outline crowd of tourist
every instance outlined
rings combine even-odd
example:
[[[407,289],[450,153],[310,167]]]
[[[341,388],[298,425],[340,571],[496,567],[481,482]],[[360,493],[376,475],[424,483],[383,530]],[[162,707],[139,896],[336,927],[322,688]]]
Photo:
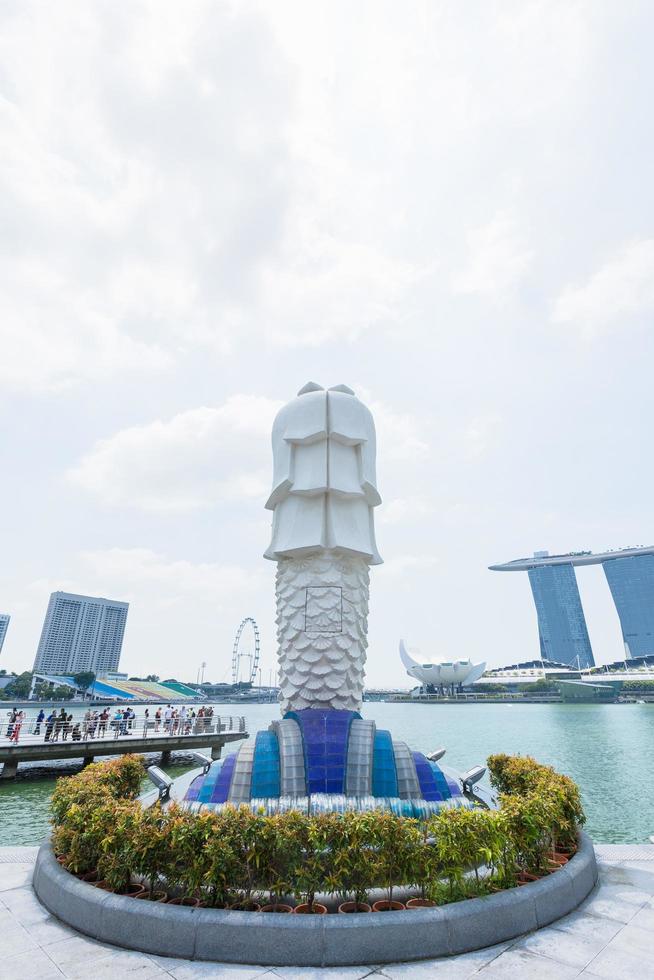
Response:
[[[88,708],[82,719],[75,720],[65,707],[54,709],[48,714],[41,708],[35,721],[33,734],[39,736],[43,733],[44,742],[71,741],[78,741],[105,737],[108,730],[111,737],[141,734],[146,737],[150,731],[156,735],[185,735],[207,732],[212,730],[213,708],[202,706],[196,711],[194,707],[182,706],[178,708],[169,704],[157,708],[151,716],[149,707],[145,709],[143,716],[138,717],[131,707],[118,707],[113,711],[106,707],[99,711]],[[25,711],[14,708],[8,714],[6,737],[17,744],[26,718]]]

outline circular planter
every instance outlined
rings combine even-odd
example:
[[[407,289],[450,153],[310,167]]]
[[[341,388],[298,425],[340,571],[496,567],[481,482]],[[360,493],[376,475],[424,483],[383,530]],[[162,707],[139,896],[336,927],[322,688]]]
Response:
[[[170,905],[175,905],[187,907],[197,908],[200,904],[200,899],[187,896],[177,897],[169,900],[168,903]]]
[[[52,914],[76,930],[99,941],[152,954],[209,961],[284,966],[339,966],[378,963],[427,959],[463,953],[509,940],[547,925],[575,909],[590,893],[597,882],[597,868],[592,842],[582,833],[578,852],[557,872],[523,886],[448,905],[413,909],[411,915],[391,911],[383,915],[274,915],[182,906],[139,900],[113,894],[81,881],[60,866],[53,855],[49,840],[40,847],[32,883],[39,900]]]
[[[408,900],[405,906],[407,910],[423,908],[437,907],[437,903],[433,901],[425,899],[419,898],[413,898]]]
[[[259,910],[264,913],[269,913],[292,914],[294,909],[291,906],[283,904],[266,904]]]

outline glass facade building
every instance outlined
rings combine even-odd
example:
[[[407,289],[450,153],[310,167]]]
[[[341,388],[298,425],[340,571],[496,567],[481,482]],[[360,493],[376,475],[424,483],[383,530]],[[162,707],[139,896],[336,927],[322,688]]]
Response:
[[[564,664],[580,669],[594,666],[594,660],[574,569],[571,564],[544,565],[527,570],[537,612],[541,655],[542,659]]]
[[[606,577],[616,608],[620,622],[627,659],[654,654],[654,555],[645,555],[611,559],[602,563]]]
[[[6,614],[0,614],[0,652],[1,652],[6,635],[10,619],[10,616]]]
[[[61,592],[56,592],[51,595],[35,660],[34,671],[62,675],[91,670],[99,676],[118,669],[128,609],[128,603]]]
[[[602,565],[619,618],[625,650],[625,659],[654,656],[654,545],[641,545],[598,553],[580,551],[551,555],[546,551],[535,552],[532,557],[489,566],[492,571],[527,571],[537,609],[541,657],[581,668],[594,665],[592,653],[574,570],[576,566]]]

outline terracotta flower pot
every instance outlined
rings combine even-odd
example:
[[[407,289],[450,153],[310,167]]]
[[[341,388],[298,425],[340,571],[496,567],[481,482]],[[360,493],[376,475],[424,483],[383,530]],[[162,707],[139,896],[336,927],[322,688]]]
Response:
[[[260,911],[260,905],[252,900],[248,900],[246,901],[233,903],[230,907],[231,910],[239,911],[254,912]]]
[[[406,905],[406,909],[415,909],[429,907],[436,907],[437,903],[431,900],[419,898],[412,898],[407,901]]]
[[[129,883],[125,888],[116,893],[118,894],[131,897],[140,897],[141,893],[146,890],[142,883]]]
[[[347,901],[339,905],[338,912],[343,914],[364,913],[368,913],[372,911],[371,907],[368,903],[362,902]]]
[[[187,896],[181,896],[169,900],[168,904],[195,908],[199,907],[200,903],[200,899]]]
[[[399,911],[407,909],[403,903],[394,900],[394,901],[383,900],[374,903],[372,907],[373,912]]]
[[[96,887],[108,891],[115,891],[109,884],[106,880],[102,879],[101,880],[97,880],[91,883]]]
[[[327,907],[315,901],[311,906],[307,903],[300,904],[293,909],[294,914],[327,914]]]
[[[540,880],[542,876],[533,874],[525,871],[520,871],[516,876],[516,882],[519,886],[528,884],[534,881]]]
[[[266,913],[283,913],[288,914],[293,913],[293,908],[289,905],[279,903],[277,904],[268,904],[263,906],[259,911]]]
[[[561,851],[556,851],[547,857],[550,863],[555,863],[560,866],[567,864],[569,860],[569,856]]]
[[[89,871],[79,876],[81,881],[94,884],[98,881],[98,871]]]
[[[148,900],[159,903],[168,903],[168,896],[166,892],[162,890],[155,890],[150,898],[150,892],[147,888],[133,897],[137,899],[142,900]]]

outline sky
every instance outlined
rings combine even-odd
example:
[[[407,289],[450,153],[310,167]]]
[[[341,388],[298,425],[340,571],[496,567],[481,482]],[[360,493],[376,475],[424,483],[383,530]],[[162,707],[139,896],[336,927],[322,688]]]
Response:
[[[539,655],[536,619],[526,575],[491,573],[486,566],[547,549],[553,552],[651,544],[654,263],[651,3],[566,0],[307,2],[40,2],[8,0],[0,16],[0,611],[12,614],[0,666],[15,671],[31,668],[50,591],[60,589],[130,601],[121,669],[193,680],[202,661],[212,682],[230,679],[232,639],[243,616],[254,616],[260,626],[263,683],[275,667],[274,564],[261,558],[269,540],[270,428],[275,412],[307,382],[351,385],[374,413],[378,435],[377,542],[385,564],[371,569],[368,685],[409,687],[397,652],[400,637],[430,660],[468,657],[496,666]],[[577,571],[597,663],[622,657],[620,628],[600,566]]]

